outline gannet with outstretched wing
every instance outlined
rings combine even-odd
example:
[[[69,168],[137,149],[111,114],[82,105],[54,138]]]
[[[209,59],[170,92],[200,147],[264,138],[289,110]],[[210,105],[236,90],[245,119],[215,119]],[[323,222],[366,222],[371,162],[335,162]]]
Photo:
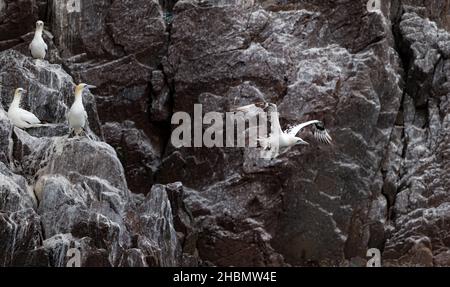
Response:
[[[282,130],[279,119],[279,116],[276,105],[271,103],[257,103],[237,108],[236,111],[244,113],[244,114],[247,119],[258,116],[261,113],[266,113],[267,119],[271,122],[269,137],[262,137],[257,139],[262,148],[273,151],[271,158],[275,158],[280,154],[280,150],[287,149],[296,145],[307,145],[308,143],[301,138],[296,136],[300,131],[307,127],[312,126],[314,127],[313,133],[316,140],[327,144],[331,143],[332,139],[322,122],[317,120],[310,121],[294,126],[284,131]]]
[[[41,126],[41,121],[32,113],[20,108],[20,106],[22,95],[27,92],[23,88],[19,88],[15,90],[14,98],[9,108],[8,112],[8,116],[15,126],[22,129],[26,129]]]

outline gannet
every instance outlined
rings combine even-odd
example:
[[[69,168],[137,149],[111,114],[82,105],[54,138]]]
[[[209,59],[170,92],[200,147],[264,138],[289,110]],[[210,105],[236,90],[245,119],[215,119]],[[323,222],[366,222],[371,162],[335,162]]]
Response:
[[[36,59],[45,59],[46,53],[48,49],[47,45],[43,39],[42,35],[44,30],[44,22],[40,21],[36,21],[36,28],[34,37],[32,41],[29,46],[30,51],[33,58]]]
[[[69,111],[68,115],[68,119],[70,128],[70,135],[73,131],[77,137],[84,131],[88,117],[83,104],[82,96],[84,91],[96,87],[82,83],[76,87],[75,92],[75,100],[72,106]]]
[[[41,126],[41,121],[32,113],[27,111],[20,108],[20,104],[22,96],[26,92],[23,88],[19,88],[15,90],[14,98],[9,108],[8,112],[8,116],[15,126],[22,129],[26,129]]]
[[[292,127],[284,131],[282,129],[279,120],[279,116],[276,105],[271,103],[258,103],[237,108],[236,111],[244,113],[247,119],[251,116],[255,116],[265,112],[271,124],[269,137],[261,137],[257,139],[261,147],[265,150],[271,150],[272,154],[269,158],[275,158],[280,155],[280,151],[288,149],[296,145],[308,145],[309,143],[296,136],[300,131],[309,126],[313,126],[314,128],[313,132],[315,140],[327,144],[331,144],[332,139],[322,122],[318,120],[309,121]]]

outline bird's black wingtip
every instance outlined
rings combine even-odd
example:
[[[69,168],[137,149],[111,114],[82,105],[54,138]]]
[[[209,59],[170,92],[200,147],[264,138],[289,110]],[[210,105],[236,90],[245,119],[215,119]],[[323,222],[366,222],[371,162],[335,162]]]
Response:
[[[315,125],[316,129],[320,131],[324,131],[326,130],[325,127],[324,123],[320,121],[321,122],[316,123]]]

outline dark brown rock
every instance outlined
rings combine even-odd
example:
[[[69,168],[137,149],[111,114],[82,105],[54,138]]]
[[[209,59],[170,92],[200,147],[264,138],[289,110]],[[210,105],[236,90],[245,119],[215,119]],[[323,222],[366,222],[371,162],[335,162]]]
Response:
[[[128,186],[133,192],[147,194],[150,190],[154,182],[154,175],[160,164],[161,153],[157,144],[147,137],[143,131],[136,128],[133,122],[126,121],[122,124],[116,123],[106,123],[103,128],[105,136],[108,141],[116,150],[121,161],[126,167],[125,175],[126,175]]]
[[[27,33],[34,30],[35,23],[38,19],[38,7],[35,0],[0,0],[0,51],[6,48],[10,48],[14,45],[9,45],[3,46],[7,40],[14,44],[14,40]]]

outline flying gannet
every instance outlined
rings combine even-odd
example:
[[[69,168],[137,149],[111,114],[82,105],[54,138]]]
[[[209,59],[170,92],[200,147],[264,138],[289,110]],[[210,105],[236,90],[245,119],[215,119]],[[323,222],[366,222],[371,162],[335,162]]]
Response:
[[[325,127],[322,121],[314,120],[296,125],[284,131],[282,129],[279,120],[279,116],[276,105],[271,103],[258,103],[237,108],[235,111],[244,113],[246,119],[256,116],[262,113],[265,113],[270,123],[270,130],[269,137],[261,137],[257,139],[260,145],[264,150],[271,151],[271,155],[269,158],[277,158],[281,153],[296,145],[308,145],[308,143],[296,135],[305,128],[310,126],[314,127],[313,133],[316,140],[326,144],[331,144],[332,139]]]
[[[40,21],[36,21],[36,28],[33,40],[32,41],[29,46],[30,51],[33,58],[36,59],[45,59],[46,54],[48,49],[48,47],[44,40],[42,36],[44,29],[44,22]]]
[[[73,131],[78,137],[85,129],[88,116],[83,104],[82,96],[84,91],[95,88],[96,87],[82,83],[76,87],[75,92],[75,100],[72,106],[69,111],[68,115],[68,119],[70,128],[70,135]]]
[[[15,90],[14,98],[9,108],[8,112],[8,116],[15,126],[22,129],[26,129],[41,126],[41,121],[32,113],[20,108],[20,106],[22,95],[27,92],[23,88],[19,88]]]

